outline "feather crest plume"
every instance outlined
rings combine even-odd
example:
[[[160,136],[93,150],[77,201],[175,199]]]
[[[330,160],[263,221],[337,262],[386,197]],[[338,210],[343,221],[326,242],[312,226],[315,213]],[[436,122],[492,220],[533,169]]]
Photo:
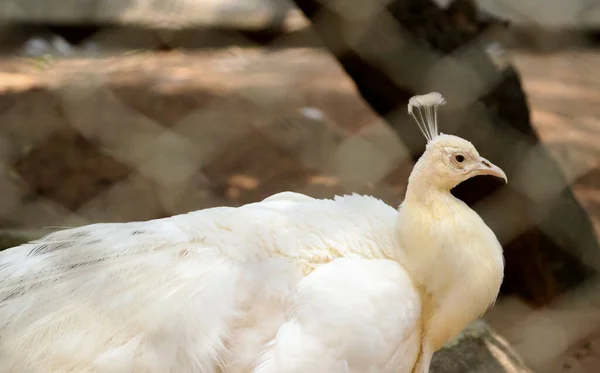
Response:
[[[408,108],[408,112],[416,121],[422,133],[429,142],[439,135],[437,120],[437,116],[438,106],[446,104],[444,97],[440,93],[432,92],[427,94],[414,96],[409,99]]]

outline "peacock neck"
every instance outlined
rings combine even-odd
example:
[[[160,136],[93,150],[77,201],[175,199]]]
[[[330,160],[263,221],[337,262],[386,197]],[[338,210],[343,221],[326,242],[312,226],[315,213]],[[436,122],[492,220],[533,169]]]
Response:
[[[454,204],[452,203],[460,202],[453,196],[448,188],[439,186],[431,182],[424,174],[413,172],[409,180],[403,204],[410,204],[419,205],[429,209],[435,208],[436,206],[441,204],[445,205],[449,203]]]
[[[399,246],[404,256],[403,263],[413,279],[421,294],[425,327],[433,345],[438,348],[484,311],[495,298],[502,278],[502,267],[501,248],[494,235],[473,210],[446,190],[440,189],[420,179],[418,173],[409,182],[405,199],[399,210],[396,229]]]
[[[447,198],[452,196],[450,190],[452,186],[444,184],[435,178],[430,169],[429,165],[433,163],[432,156],[426,152],[421,157],[415,164],[411,173],[408,179],[408,183],[404,203],[411,203],[420,204],[428,206],[447,200]]]

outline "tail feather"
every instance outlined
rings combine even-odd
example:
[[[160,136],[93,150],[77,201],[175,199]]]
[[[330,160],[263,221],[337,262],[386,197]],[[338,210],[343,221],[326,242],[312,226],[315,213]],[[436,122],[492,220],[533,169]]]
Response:
[[[207,372],[213,371],[224,348],[222,344],[228,333],[227,323],[236,316],[235,295],[240,273],[239,264],[227,259],[219,248],[205,245],[198,239],[185,234],[168,220],[138,223],[100,224],[53,233],[37,241],[10,249],[0,257],[0,360],[4,371],[29,371],[35,368],[47,373],[67,368],[82,372],[94,369],[108,373],[128,371],[141,372],[163,372],[179,366],[181,373],[199,368]],[[185,359],[181,358],[179,346],[195,350]],[[209,302],[211,307],[201,307]]]

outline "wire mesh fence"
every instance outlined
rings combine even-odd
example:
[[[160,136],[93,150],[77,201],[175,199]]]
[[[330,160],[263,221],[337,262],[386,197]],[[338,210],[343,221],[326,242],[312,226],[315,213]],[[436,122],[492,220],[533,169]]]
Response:
[[[237,58],[225,55],[225,63],[221,65],[218,51],[212,56],[143,56],[120,57],[116,65],[114,60],[76,62],[64,61],[45,71],[33,87],[22,87],[6,96],[14,96],[13,104],[4,111],[3,137],[6,141],[4,163],[11,171],[6,180],[6,197],[2,217],[22,226],[70,225],[102,219],[144,219],[222,204],[240,204],[261,199],[279,190],[292,189],[315,193],[311,186],[324,186],[330,192],[348,192],[377,184],[392,172],[402,158],[403,147],[390,128],[368,110],[353,91],[352,85],[324,53],[293,51],[264,56],[240,56],[238,61],[253,65],[251,74],[243,67],[233,70],[226,63]],[[314,106],[317,102],[328,107],[323,110]]]
[[[600,53],[594,50],[567,51],[547,57],[524,51],[506,53],[497,42],[495,29],[481,33],[450,53],[411,46],[403,26],[388,11],[390,1],[330,2],[329,8],[352,27],[343,30],[343,43],[332,46],[311,31],[309,22],[292,4],[254,1],[238,7],[239,2],[187,2],[88,2],[88,18],[114,24],[79,32],[73,44],[56,34],[56,26],[38,26],[20,29],[7,23],[0,34],[7,48],[0,61],[0,233],[31,238],[48,232],[45,227],[72,227],[96,222],[147,220],[220,205],[239,205],[260,200],[278,191],[291,190],[321,198],[350,193],[372,194],[395,206],[401,202],[413,162],[411,151],[420,140],[400,136],[390,121],[414,127],[403,106],[382,118],[364,101],[359,88],[335,58],[351,48],[373,59],[392,79],[416,93],[437,90],[452,99],[440,113],[442,132],[457,133],[469,130],[473,141],[491,136],[498,138],[493,148],[479,149],[488,159],[507,159],[505,143],[517,144],[509,151],[519,152],[519,162],[511,162],[510,199],[503,188],[479,202],[479,209],[486,211],[501,241],[515,240],[536,222],[514,217],[525,199],[539,206],[561,205],[565,188],[572,187],[600,233],[600,117],[598,95]],[[537,311],[506,301],[489,318],[505,328],[512,343],[523,337],[520,351],[531,364],[541,367],[552,363],[579,338],[600,325],[599,300],[594,291],[576,290],[577,302],[563,296],[557,303]],[[483,98],[503,81],[502,72],[513,63],[521,73],[535,128],[543,143],[532,143],[531,133],[493,124],[489,107],[481,104]],[[42,7],[38,1],[0,1],[0,16],[11,14],[16,22],[41,22],[52,9]],[[536,210],[536,219],[552,221],[543,228],[554,240],[577,239],[578,227],[549,208]],[[257,34],[182,27],[232,26],[253,29],[274,23],[283,30],[257,42]],[[574,243],[575,256],[594,270],[600,269],[600,253],[579,251]],[[545,170],[544,150],[549,149],[565,178],[557,178],[553,169]],[[473,27],[466,12],[453,13],[459,29]],[[495,212],[499,205],[513,203],[510,216]],[[73,15],[56,10],[52,17],[73,22]],[[553,338],[556,343],[539,350],[539,338]],[[64,9],[81,6],[76,0]]]

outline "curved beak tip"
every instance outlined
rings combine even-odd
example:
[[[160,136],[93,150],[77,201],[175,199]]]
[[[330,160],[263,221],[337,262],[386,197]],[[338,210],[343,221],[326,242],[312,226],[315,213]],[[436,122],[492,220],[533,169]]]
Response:
[[[508,179],[505,173],[502,170],[502,174],[501,176],[497,176],[501,178],[505,181],[506,185],[508,183]]]
[[[503,179],[506,183],[508,183],[508,179],[504,171],[499,167],[495,165],[483,158],[482,157],[480,170],[481,174],[483,174],[493,176]]]

